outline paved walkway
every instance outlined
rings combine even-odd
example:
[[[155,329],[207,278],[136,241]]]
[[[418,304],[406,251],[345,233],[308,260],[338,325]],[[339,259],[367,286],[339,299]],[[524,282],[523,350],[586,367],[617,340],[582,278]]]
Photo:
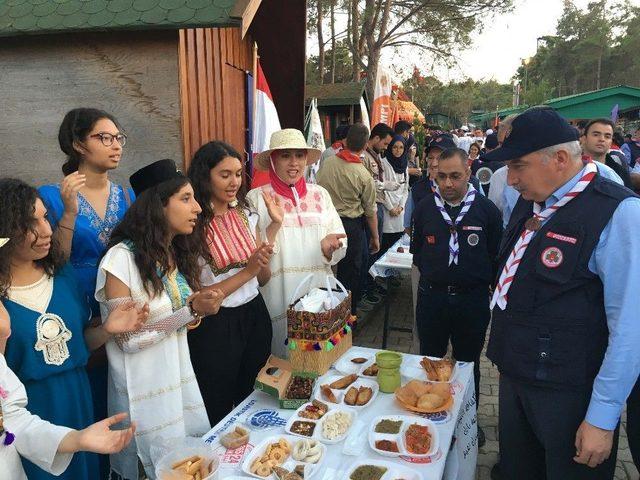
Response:
[[[481,394],[478,414],[480,423],[486,433],[486,445],[480,449],[478,459],[477,480],[490,480],[489,472],[491,467],[497,460],[498,448],[497,428],[498,420],[498,373],[496,368],[483,356],[481,360],[481,383],[480,388]],[[354,333],[354,344],[368,347],[381,348],[382,340],[384,309],[384,304],[382,303],[373,310],[363,315]],[[394,326],[411,327],[413,320],[411,292],[411,286],[408,278],[403,278],[401,286],[393,290],[390,295],[391,307],[391,316]],[[640,477],[632,461],[625,432],[626,418],[623,415],[615,480],[639,480]],[[388,349],[404,352],[410,352],[412,340],[412,333],[391,332],[388,341]]]

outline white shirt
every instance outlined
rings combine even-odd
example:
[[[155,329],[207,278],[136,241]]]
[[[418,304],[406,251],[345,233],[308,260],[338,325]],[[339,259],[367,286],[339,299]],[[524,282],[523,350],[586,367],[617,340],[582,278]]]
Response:
[[[58,446],[71,429],[49,423],[32,414],[26,409],[27,403],[27,398],[24,386],[13,372],[7,365],[4,355],[0,354],[0,387],[6,396],[0,395],[0,403],[5,430],[15,434],[15,441],[10,445],[3,445],[4,435],[0,436],[0,480],[27,480],[20,460],[21,456],[32,462],[42,469],[55,475],[60,475],[66,470],[74,454],[62,454],[57,452]]]

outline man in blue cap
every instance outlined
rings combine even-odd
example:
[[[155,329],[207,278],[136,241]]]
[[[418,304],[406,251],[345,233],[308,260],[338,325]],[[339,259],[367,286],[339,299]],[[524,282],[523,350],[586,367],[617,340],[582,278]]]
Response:
[[[501,246],[499,274],[492,301],[493,312],[491,332],[487,355],[500,371],[499,428],[501,476],[506,479],[557,480],[610,479],[614,477],[619,421],[624,404],[640,372],[640,325],[637,321],[635,291],[640,281],[640,238],[635,231],[640,221],[640,199],[627,189],[602,177],[593,163],[583,163],[577,131],[550,107],[534,107],[522,113],[513,121],[511,131],[500,148],[486,155],[488,160],[507,161],[509,182],[521,195],[514,209]]]

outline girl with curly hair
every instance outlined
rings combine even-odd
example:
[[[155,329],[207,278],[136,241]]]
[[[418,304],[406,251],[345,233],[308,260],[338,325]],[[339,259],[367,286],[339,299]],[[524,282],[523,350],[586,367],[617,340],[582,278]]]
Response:
[[[150,445],[155,437],[168,438],[203,435],[211,428],[190,359],[186,328],[197,328],[203,316],[217,313],[224,295],[217,289],[201,290],[201,262],[198,250],[189,248],[188,238],[194,229],[201,210],[188,179],[179,172],[172,160],[161,160],[139,170],[129,178],[137,197],[112,235],[109,248],[99,265],[95,297],[100,303],[103,319],[121,302],[147,303],[149,307],[149,319],[139,331],[113,337],[106,345],[109,368],[108,403],[110,412],[126,411],[138,426],[135,439],[123,452],[111,456],[111,469],[122,478],[132,480],[139,479],[138,458],[150,479],[156,478],[150,456]]]
[[[81,430],[94,422],[91,394],[85,367],[89,353],[104,344],[112,335],[126,333],[140,328],[146,316],[145,308],[136,308],[133,302],[125,302],[106,317],[101,326],[90,326],[91,313],[86,296],[77,282],[71,267],[65,260],[58,244],[53,237],[47,210],[35,189],[18,179],[0,179],[0,237],[9,238],[0,255],[0,298],[10,320],[10,336],[6,342],[5,356],[7,364],[25,386],[31,412],[50,422]],[[75,456],[68,469],[59,479],[98,478],[98,464],[96,455],[83,453]],[[24,460],[23,465],[28,478],[37,480],[55,478],[34,464]]]
[[[195,195],[203,210],[194,239],[207,262],[203,272],[203,283],[225,291],[226,296],[215,318],[205,319],[201,327],[188,333],[191,357],[211,424],[216,424],[252,392],[256,376],[268,358],[270,351],[272,328],[268,311],[258,287],[267,283],[271,275],[269,264],[272,253],[272,245],[282,220],[283,211],[278,200],[266,199],[271,208],[271,223],[262,234],[257,230],[258,215],[249,211],[245,203],[244,170],[240,155],[234,148],[224,142],[214,141],[202,146],[194,155],[188,174],[194,187]],[[215,352],[225,362],[211,362],[211,352]]]

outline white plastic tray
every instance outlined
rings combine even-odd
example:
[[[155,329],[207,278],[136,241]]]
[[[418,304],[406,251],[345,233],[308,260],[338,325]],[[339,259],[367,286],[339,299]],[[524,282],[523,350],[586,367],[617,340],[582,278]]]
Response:
[[[252,463],[264,454],[266,449],[269,444],[276,443],[282,438],[288,441],[292,450],[294,446],[300,439],[291,435],[274,435],[266,438],[261,442],[246,456],[241,468],[245,474],[258,479],[276,479],[276,475],[272,473],[268,476],[264,477],[250,472]],[[290,452],[288,459],[280,466],[292,472],[296,465],[305,464],[305,473],[304,478],[309,479],[319,470],[326,457],[326,447],[322,444],[323,453],[318,463],[312,464],[294,460]]]
[[[404,360],[400,368],[400,372],[402,376],[408,379],[413,379],[435,383],[453,383],[457,377],[458,369],[458,362],[454,362],[451,376],[448,381],[444,382],[429,379],[424,368],[419,364],[423,357],[417,357],[409,354]],[[434,357],[426,357],[435,360],[441,360],[440,358]]]
[[[386,468],[387,470],[380,480],[392,480],[400,478],[404,480],[423,480],[422,475],[417,471],[408,467],[387,461],[373,458],[365,458],[355,462],[348,470],[346,474],[342,479],[345,480],[350,480],[351,475],[359,466],[366,465],[372,465]]]
[[[380,455],[392,457],[405,456],[421,458],[432,456],[438,451],[439,445],[439,438],[438,431],[434,423],[429,420],[414,416],[383,415],[374,419],[370,426],[368,438],[370,448]],[[417,454],[409,452],[407,448],[405,434],[411,424],[417,424],[428,428],[431,439],[431,443],[429,451],[425,454]],[[376,425],[383,420],[401,421],[402,423],[398,434],[388,434],[375,432]],[[390,452],[376,448],[375,442],[381,440],[388,440],[396,442],[399,452]]]
[[[330,402],[322,396],[321,387],[323,385],[328,385],[341,378],[343,378],[343,375],[332,375],[320,382],[316,382],[316,386],[314,391],[313,398],[329,405],[338,405],[353,409],[359,410],[367,407],[373,404],[379,392],[379,385],[375,379],[359,378],[353,383],[344,389],[331,389],[338,401],[337,404]],[[368,403],[361,406],[349,405],[343,402],[346,394],[351,387],[359,388],[361,386],[372,388],[372,396]]]
[[[304,405],[297,410],[295,414],[291,416],[285,427],[285,430],[288,434],[303,438],[314,439],[326,444],[335,444],[344,440],[348,435],[357,418],[357,412],[349,408],[342,407],[325,402],[329,405],[329,410],[321,419],[317,420],[306,419],[298,416],[298,412],[304,409],[307,404]],[[337,412],[347,412],[351,417],[351,424],[344,434],[334,439],[325,438],[323,434],[323,428],[325,419]],[[291,429],[293,425],[297,421],[301,421],[314,423],[315,427],[311,436],[308,436],[292,432]]]

